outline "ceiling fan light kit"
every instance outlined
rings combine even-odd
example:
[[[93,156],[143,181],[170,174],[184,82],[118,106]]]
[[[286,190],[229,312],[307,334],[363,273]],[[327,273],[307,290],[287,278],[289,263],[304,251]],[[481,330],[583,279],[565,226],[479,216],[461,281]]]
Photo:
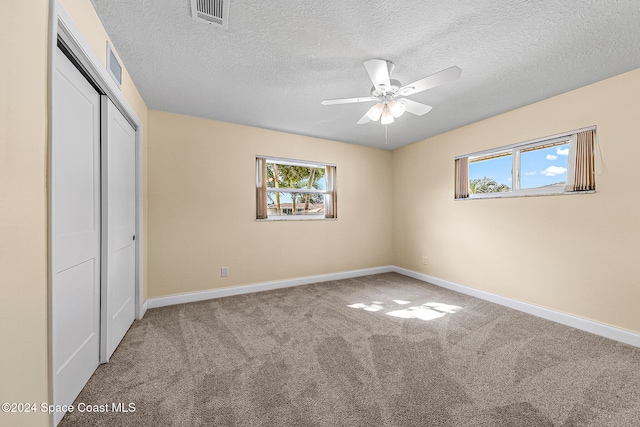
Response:
[[[385,103],[383,110],[381,118],[381,124],[385,125],[390,124],[394,122],[394,116],[391,112],[390,107],[386,104]]]
[[[384,108],[384,104],[378,103],[377,104],[370,108],[368,112],[367,113],[368,118],[373,121],[375,121],[379,120],[382,114]]]
[[[391,112],[394,118],[398,118],[404,114],[406,110],[406,106],[402,100],[395,100],[396,99],[393,100],[387,104],[389,109]]]
[[[392,123],[406,112],[419,116],[423,115],[430,111],[432,107],[403,97],[411,95],[457,80],[461,74],[461,68],[453,66],[407,85],[403,86],[399,81],[390,79],[390,75],[394,68],[394,64],[390,61],[379,59],[372,59],[364,62],[364,66],[373,84],[369,97],[330,99],[321,101],[322,105],[330,105],[377,101],[375,105],[369,109],[356,124],[364,124],[370,121],[379,121],[384,125]]]

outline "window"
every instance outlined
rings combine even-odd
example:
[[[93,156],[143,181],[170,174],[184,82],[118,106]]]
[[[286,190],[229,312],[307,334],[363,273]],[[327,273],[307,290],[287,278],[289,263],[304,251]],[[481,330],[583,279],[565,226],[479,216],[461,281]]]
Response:
[[[256,160],[256,219],[312,219],[337,218],[336,165],[294,160],[258,156]]]
[[[458,157],[455,161],[456,184],[455,199],[497,197],[508,197],[532,195],[561,194],[595,190],[594,150],[595,146],[595,127],[546,138],[494,149]]]
[[[522,190],[535,189],[538,191],[549,189],[550,191],[563,192],[566,185],[568,166],[568,162],[570,147],[570,141],[562,141],[555,143],[547,144],[526,148],[519,150],[520,158],[519,164],[520,176],[519,187]]]
[[[512,151],[504,152],[476,158],[469,158],[469,194],[477,194],[503,192],[507,192],[512,190]]]

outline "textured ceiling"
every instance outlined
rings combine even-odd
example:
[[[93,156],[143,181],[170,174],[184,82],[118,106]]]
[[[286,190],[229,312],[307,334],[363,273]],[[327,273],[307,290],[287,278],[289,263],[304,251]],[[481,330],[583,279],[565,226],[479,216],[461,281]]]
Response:
[[[228,31],[191,19],[190,0],[91,0],[148,108],[388,149],[393,149],[452,129],[640,67],[640,3],[636,0],[351,0],[266,0],[262,1],[230,0]],[[392,77],[406,84],[454,65],[463,69],[461,79],[410,97],[435,108],[421,118],[407,113],[388,126],[388,139],[385,143],[385,127],[378,122],[355,125],[372,103],[322,106],[321,99],[367,96],[372,85],[362,63],[371,58],[389,59],[396,64]]]

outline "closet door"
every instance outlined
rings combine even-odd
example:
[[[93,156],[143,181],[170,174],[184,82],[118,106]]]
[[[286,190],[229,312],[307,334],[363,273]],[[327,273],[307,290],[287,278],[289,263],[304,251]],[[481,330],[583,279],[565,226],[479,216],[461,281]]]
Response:
[[[134,320],[135,312],[135,148],[135,130],[109,99],[103,96],[103,143],[102,147],[103,189],[104,216],[103,225],[103,291],[102,295],[103,305],[103,348],[101,358],[103,362],[108,361]]]
[[[56,49],[52,93],[51,197],[51,302],[53,403],[57,405],[67,405],[73,402],[99,364],[101,244],[100,143],[100,95],[61,51]],[[55,413],[53,422],[57,423],[64,414]]]

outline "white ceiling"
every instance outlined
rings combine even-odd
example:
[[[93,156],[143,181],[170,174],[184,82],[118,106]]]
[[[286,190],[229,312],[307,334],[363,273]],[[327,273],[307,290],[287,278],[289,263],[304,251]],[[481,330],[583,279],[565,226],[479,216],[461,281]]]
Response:
[[[230,0],[228,31],[191,19],[190,0],[91,0],[115,46],[149,108],[387,149],[394,149],[479,120],[640,67],[640,3],[636,0],[295,0]],[[385,127],[378,122],[355,125],[373,103],[322,106],[321,99],[367,96],[372,85],[362,63],[371,58],[389,59],[396,64],[392,77],[406,84],[456,64],[463,70],[460,80],[410,97],[435,108],[421,118],[407,113],[388,126],[388,142],[385,142]]]

